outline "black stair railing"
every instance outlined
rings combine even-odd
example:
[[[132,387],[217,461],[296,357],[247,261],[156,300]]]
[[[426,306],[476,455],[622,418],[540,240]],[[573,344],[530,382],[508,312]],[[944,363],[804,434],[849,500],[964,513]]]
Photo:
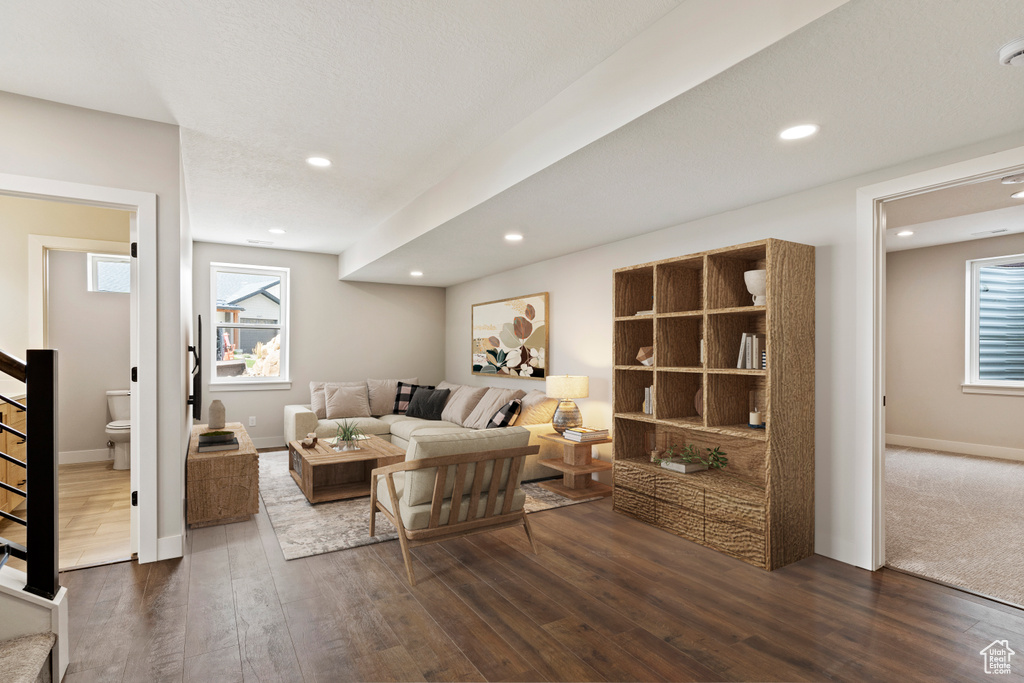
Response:
[[[20,460],[0,449],[0,457],[14,467],[8,467],[7,472],[23,470],[27,488],[23,491],[7,481],[0,480],[0,488],[25,499],[26,519],[0,510],[0,517],[26,528],[26,541],[24,546],[0,537],[0,567],[12,556],[26,561],[26,592],[52,599],[60,589],[58,570],[58,497],[57,467],[58,457],[57,430],[57,352],[53,350],[28,350],[26,362],[0,351],[0,372],[26,384],[25,405],[0,394],[0,400],[27,414],[25,431],[21,432],[0,421],[0,430],[17,443],[25,443],[25,461]]]

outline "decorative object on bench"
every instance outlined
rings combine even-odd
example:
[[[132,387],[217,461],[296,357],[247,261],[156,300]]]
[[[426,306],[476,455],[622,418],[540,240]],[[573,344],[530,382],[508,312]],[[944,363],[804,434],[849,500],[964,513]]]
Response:
[[[186,462],[186,496],[187,522],[191,528],[223,524],[245,520],[259,511],[259,455],[241,423],[228,423],[225,427],[233,433],[239,444],[236,449],[207,452],[199,452],[199,434],[209,431],[207,425],[197,425],[193,427]]]
[[[409,583],[416,585],[409,548],[477,533],[515,526],[523,526],[535,555],[536,548],[524,508],[525,495],[521,489],[521,477],[524,457],[539,452],[538,446],[527,446],[530,432],[509,427],[505,435],[494,439],[485,432],[472,433],[457,441],[435,441],[431,436],[413,437],[406,461],[372,471],[369,534],[375,535],[376,513],[381,512],[397,529]],[[511,443],[522,445],[489,450],[474,450]]]
[[[473,374],[521,377],[529,379],[544,379],[547,374],[546,360],[548,341],[548,292],[534,294],[472,305],[472,341],[471,346]]]
[[[224,405],[221,400],[213,400],[210,405],[209,412],[209,418],[208,425],[211,430],[219,430],[224,429],[225,425],[226,413]]]
[[[547,378],[546,389],[547,395],[560,400],[552,420],[553,426],[556,432],[562,434],[566,429],[582,426],[582,418],[578,408],[572,399],[589,397],[589,380],[587,376],[552,375]]]

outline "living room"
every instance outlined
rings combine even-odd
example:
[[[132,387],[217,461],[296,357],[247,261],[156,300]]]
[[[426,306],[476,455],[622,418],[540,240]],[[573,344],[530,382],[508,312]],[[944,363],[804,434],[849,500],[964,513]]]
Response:
[[[420,581],[419,594],[396,588],[402,557],[338,553],[295,565],[262,553],[274,537],[264,521],[189,532],[182,510],[185,458],[193,422],[186,405],[197,314],[209,330],[211,263],[289,268],[288,386],[260,391],[202,391],[205,410],[213,398],[225,403],[228,422],[242,422],[259,449],[284,447],[283,406],[310,403],[309,382],[414,377],[431,386],[441,382],[531,390],[544,382],[472,375],[471,316],[475,304],[538,292],[548,292],[551,318],[546,367],[554,373],[589,377],[589,397],[578,401],[587,427],[613,427],[613,269],[770,238],[812,245],[815,253],[814,529],[815,567],[789,573],[790,582],[819,581],[824,590],[865,592],[880,584],[878,544],[872,432],[871,246],[864,241],[858,192],[865,188],[1016,150],[1024,144],[1024,134],[1012,106],[1024,93],[1019,69],[998,63],[998,48],[1024,32],[1011,2],[985,2],[977,17],[955,3],[943,3],[943,11],[854,0],[818,4],[815,17],[762,45],[751,39],[748,55],[733,54],[728,67],[609,126],[554,152],[537,153],[507,176],[483,165],[443,177],[452,187],[425,186],[359,223],[334,195],[359,176],[325,138],[303,140],[275,158],[282,170],[259,189],[265,199],[245,206],[201,166],[202,135],[189,120],[170,124],[166,113],[114,107],[36,76],[0,82],[0,124],[15,134],[0,139],[0,191],[65,198],[92,185],[155,196],[149,236],[141,210],[139,251],[153,277],[148,355],[138,367],[149,396],[140,466],[140,563],[107,570],[91,580],[68,573],[68,587],[128,600],[138,596],[114,586],[119,580],[184,592],[170,619],[183,616],[201,589],[167,562],[208,566],[217,585],[244,607],[257,576],[274,575],[286,617],[301,609],[334,624],[299,583],[336,581],[329,598],[357,610],[377,599],[374,614],[398,615],[397,603],[421,602],[423,624],[464,617],[461,606],[445,613],[439,582]],[[415,551],[421,576],[451,568],[451,585],[493,585],[497,580],[464,573],[474,558],[514,584],[534,585],[498,562],[527,547],[504,531],[482,545],[459,543]],[[777,664],[784,656],[750,630],[732,631],[746,660],[734,667],[681,670],[676,679],[753,678],[764,663],[764,678],[855,677],[852,654],[841,649],[839,672],[830,671],[816,652],[811,673]],[[655,532],[611,522],[585,511],[589,504],[566,508],[564,522],[539,524],[541,551],[562,541],[558,523],[579,537],[596,528],[595,552],[637,554],[630,533],[656,543]],[[645,587],[669,578],[672,555],[695,556],[710,570],[698,583],[707,588],[715,572],[749,582],[736,592],[752,599],[752,586],[778,596],[785,590],[709,555],[674,544],[642,579]],[[341,248],[314,247],[301,222],[280,217],[299,213],[309,197],[310,220],[341,232],[345,221],[324,221],[333,210],[361,227]],[[253,150],[223,130],[212,158],[249,183]],[[470,679],[510,676],[531,680],[552,677],[508,654],[510,665],[461,672]],[[336,626],[356,643],[365,677],[414,678],[408,671],[386,673],[365,663],[377,653],[348,626]],[[631,595],[618,584],[617,566],[598,581],[614,611],[627,611]],[[921,65],[916,49],[934,40],[970,54]],[[809,120],[821,123],[819,135],[789,144],[777,140],[782,127]],[[396,593],[371,596],[344,572],[365,572]],[[911,613],[916,623],[938,618],[934,611],[893,604],[880,621]],[[181,656],[195,660],[221,650],[190,634]],[[666,669],[620,669],[606,678],[672,678]],[[565,555],[558,569],[596,572],[591,555]],[[952,610],[972,611],[976,599],[936,587]],[[883,591],[921,595],[930,589],[898,576]],[[488,656],[505,656],[519,646],[506,632],[488,645]],[[985,604],[985,615],[961,630],[999,614],[1020,629],[1018,613]],[[955,99],[959,105],[928,127],[921,115]],[[649,636],[680,636],[669,630],[632,635],[663,657],[668,655]],[[894,655],[886,650],[859,672],[880,675]],[[318,153],[331,157],[333,168],[309,168],[304,158]],[[563,624],[559,642],[594,642]],[[578,608],[596,619],[608,607],[599,600]],[[601,106],[640,94],[610,90]],[[95,658],[77,663],[72,673],[103,668]],[[475,651],[474,666],[487,657],[466,639],[458,647]],[[850,46],[840,61],[823,44]],[[246,650],[236,639],[233,661],[242,666]],[[809,643],[794,636],[782,649],[791,652]],[[825,618],[830,636],[841,631],[835,615]],[[684,3],[666,3],[648,25]],[[620,628],[608,620],[597,630],[606,637]],[[543,607],[529,603],[530,619],[539,620]],[[134,645],[107,653],[126,660]],[[599,446],[596,457],[610,460],[612,447]],[[665,590],[667,602],[680,601],[681,591]],[[891,27],[891,35],[874,34],[880,21]],[[591,670],[566,669],[582,678],[596,676]],[[504,240],[510,231],[523,236],[518,244]],[[661,60],[652,59],[636,72],[645,73]],[[963,676],[982,671],[970,661]],[[954,632],[929,634],[953,642]],[[972,98],[956,90],[972,83]]]

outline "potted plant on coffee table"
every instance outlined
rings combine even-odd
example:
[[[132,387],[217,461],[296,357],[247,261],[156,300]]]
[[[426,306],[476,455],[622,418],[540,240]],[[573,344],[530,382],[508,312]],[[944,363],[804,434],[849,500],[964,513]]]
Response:
[[[360,428],[347,420],[343,422],[335,422],[338,426],[336,441],[336,448],[340,446],[340,451],[348,451],[359,450],[358,443],[363,434]]]

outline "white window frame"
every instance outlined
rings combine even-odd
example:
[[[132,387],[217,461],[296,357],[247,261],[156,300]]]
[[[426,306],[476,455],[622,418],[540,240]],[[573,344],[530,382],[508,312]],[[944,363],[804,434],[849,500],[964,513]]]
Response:
[[[128,254],[117,254],[93,252],[87,252],[87,273],[88,277],[87,286],[87,291],[91,292],[108,293],[130,293],[130,291],[123,292],[112,290],[101,290],[97,288],[98,279],[97,270],[98,264],[102,262],[112,262],[128,264],[130,268],[131,258]]]
[[[211,392],[226,391],[269,390],[289,389],[292,385],[289,374],[290,300],[290,268],[226,263],[210,262],[210,319],[209,328],[216,335],[217,328],[248,329],[266,327],[261,325],[237,323],[222,323],[217,321],[217,294],[216,277],[218,272],[243,273],[280,277],[280,301],[281,313],[279,321],[281,350],[279,367],[280,373],[278,377],[230,377],[220,378],[216,376],[216,343],[204,339],[204,344],[209,346],[206,362],[210,379],[209,388]]]
[[[966,302],[965,377],[962,387],[962,393],[1024,396],[1024,380],[1004,380],[980,379],[979,329],[980,325],[980,268],[996,266],[1006,263],[1015,263],[1024,261],[1024,254],[967,260],[966,265]]]

